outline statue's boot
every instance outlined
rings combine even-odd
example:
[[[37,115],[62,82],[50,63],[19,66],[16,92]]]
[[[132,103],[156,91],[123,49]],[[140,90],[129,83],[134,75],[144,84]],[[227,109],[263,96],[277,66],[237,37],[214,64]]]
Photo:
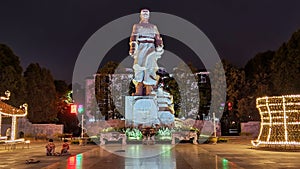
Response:
[[[146,85],[146,94],[147,96],[150,95],[153,89],[151,85]]]
[[[135,91],[136,91],[134,95],[135,96],[142,96],[143,92],[143,83],[139,82],[135,87],[136,88]]]

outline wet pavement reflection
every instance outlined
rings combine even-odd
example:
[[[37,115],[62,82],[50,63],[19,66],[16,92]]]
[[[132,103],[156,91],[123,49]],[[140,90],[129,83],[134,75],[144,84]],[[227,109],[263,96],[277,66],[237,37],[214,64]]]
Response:
[[[185,144],[173,146],[171,145],[128,145],[124,146],[120,145],[113,144],[109,145],[105,145],[78,155],[69,157],[66,163],[62,162],[61,163],[51,167],[46,168],[57,168],[80,169],[94,168],[125,169],[173,169],[177,168],[190,169],[200,168],[209,169],[215,168],[216,169],[224,169],[241,168],[234,163],[227,160],[227,159],[218,157],[217,155],[212,155],[207,151],[196,145],[185,145]]]

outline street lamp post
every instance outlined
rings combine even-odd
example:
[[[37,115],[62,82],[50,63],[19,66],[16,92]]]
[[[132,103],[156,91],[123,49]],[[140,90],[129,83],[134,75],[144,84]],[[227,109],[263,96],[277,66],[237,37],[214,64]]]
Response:
[[[214,131],[213,129],[214,133],[214,137],[216,137],[216,128],[215,117],[215,113],[213,111],[213,123]]]
[[[82,121],[81,119],[81,138],[85,137],[84,136],[84,124],[83,126],[84,119],[84,115],[82,113],[81,117]]]

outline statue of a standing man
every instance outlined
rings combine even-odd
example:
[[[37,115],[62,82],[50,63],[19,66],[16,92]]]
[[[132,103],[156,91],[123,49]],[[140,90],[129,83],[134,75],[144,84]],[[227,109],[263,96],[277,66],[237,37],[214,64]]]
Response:
[[[145,85],[146,91],[146,95],[150,94],[152,90],[152,87],[156,85],[156,71],[158,70],[157,59],[161,57],[162,53],[164,52],[163,47],[163,42],[161,37],[157,28],[154,24],[149,23],[150,11],[147,9],[142,9],[140,13],[140,21],[138,24],[134,24],[131,35],[130,40],[130,49],[129,53],[134,59],[134,63],[133,67],[134,71],[134,77],[133,82],[136,88],[136,91],[134,95],[139,96],[143,95],[143,89]]]

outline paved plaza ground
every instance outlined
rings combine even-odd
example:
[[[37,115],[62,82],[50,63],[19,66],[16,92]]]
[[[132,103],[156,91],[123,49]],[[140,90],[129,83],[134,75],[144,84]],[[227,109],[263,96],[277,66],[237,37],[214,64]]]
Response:
[[[220,143],[215,145],[211,144],[203,144],[195,145],[188,143],[181,143],[174,146],[167,144],[144,145],[140,144],[130,144],[123,146],[120,144],[108,144],[103,146],[93,145],[87,145],[83,146],[75,145],[71,145],[71,156],[46,156],[44,147],[47,141],[36,141],[32,142],[29,148],[23,148],[20,146],[13,150],[5,150],[4,146],[0,146],[0,168],[10,169],[38,169],[42,168],[51,169],[63,169],[67,168],[72,169],[105,169],[171,169],[175,168],[182,169],[229,169],[233,168],[236,169],[240,168],[253,169],[296,169],[300,168],[300,150],[289,150],[278,148],[253,148],[250,142],[250,138],[240,137],[229,137],[228,143]],[[25,164],[25,160],[32,158],[41,161],[35,164]],[[62,142],[56,142],[56,147],[60,150]]]

